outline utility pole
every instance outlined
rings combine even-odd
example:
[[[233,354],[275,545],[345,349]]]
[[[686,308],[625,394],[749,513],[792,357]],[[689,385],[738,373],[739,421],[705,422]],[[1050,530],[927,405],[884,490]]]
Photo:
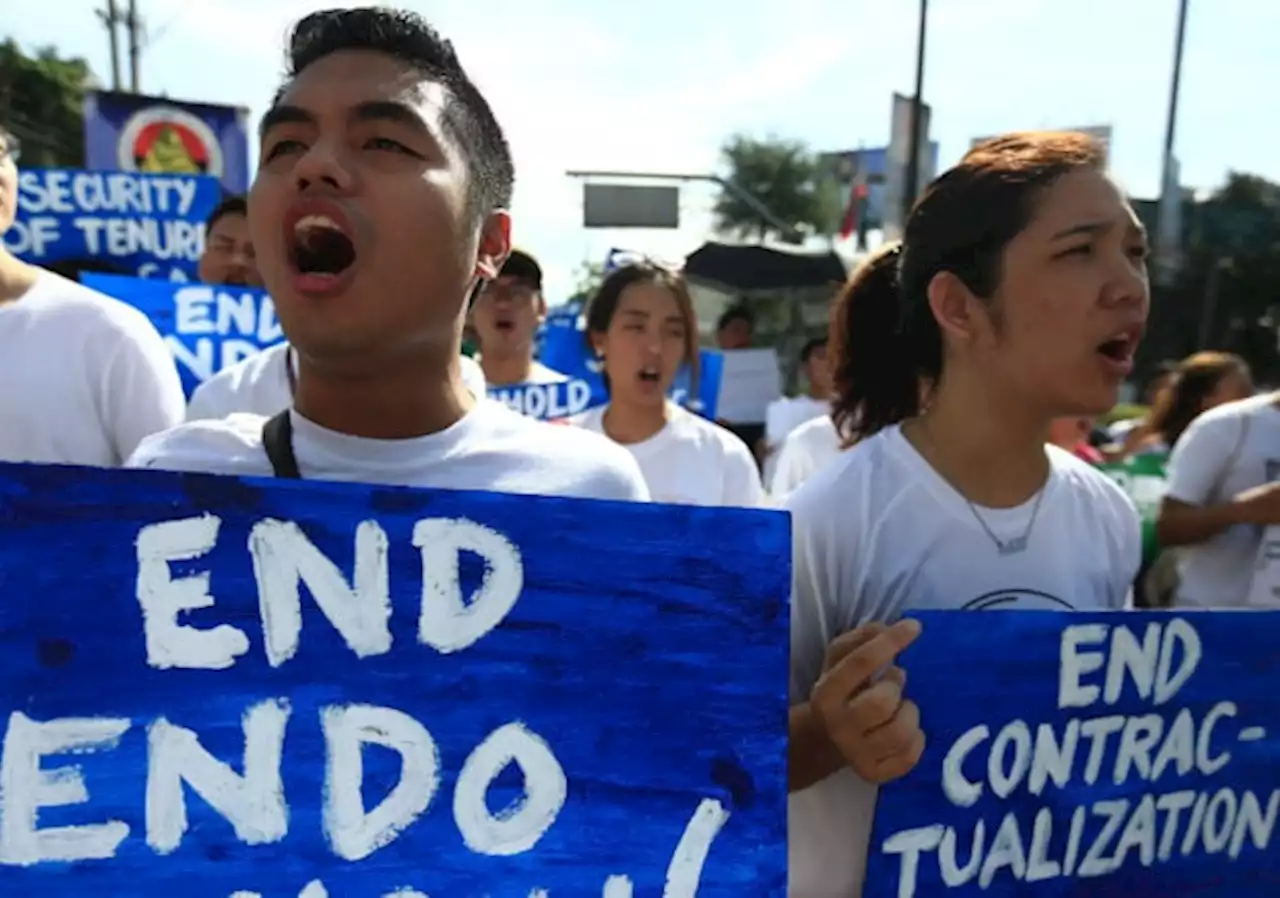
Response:
[[[1174,176],[1174,149],[1182,65],[1189,0],[1180,0],[1176,30],[1173,66],[1171,78],[1167,124],[1162,157],[1162,170],[1160,198],[1157,207],[1157,219],[1156,236],[1158,240],[1164,237],[1162,223],[1175,211],[1167,207],[1169,202],[1181,202],[1180,192],[1176,188],[1171,197],[1168,187]],[[1170,247],[1162,246],[1157,248],[1166,252],[1176,252],[1177,246]],[[1157,263],[1164,260],[1157,258]],[[1161,275],[1165,272],[1156,271]]]
[[[902,221],[904,228],[919,190],[919,161],[921,149],[921,135],[925,54],[927,22],[927,0],[920,0],[916,65],[916,80],[911,115],[911,132],[909,144],[909,156],[903,190],[903,201]]]
[[[106,10],[95,10],[96,14],[107,29],[109,40],[112,74],[112,89],[119,92],[121,86],[121,80],[119,46],[117,27],[122,22],[115,0],[107,0]]]
[[[129,48],[131,91],[136,94],[140,92],[140,63],[142,32],[142,24],[137,7],[137,0],[129,0],[126,22],[129,36]]]

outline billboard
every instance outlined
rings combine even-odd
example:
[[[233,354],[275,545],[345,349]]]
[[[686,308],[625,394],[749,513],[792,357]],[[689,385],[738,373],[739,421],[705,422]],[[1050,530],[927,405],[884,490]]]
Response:
[[[85,164],[90,169],[163,174],[211,175],[219,179],[226,192],[243,195],[249,186],[247,109],[108,91],[90,91],[84,100]]]
[[[850,205],[845,217],[847,225],[842,230],[864,233],[868,230],[892,231],[899,227],[901,216],[901,199],[910,141],[910,115],[911,99],[895,94],[891,125],[891,144],[885,147],[862,148],[819,154],[819,165],[835,182]],[[928,140],[930,112],[928,104],[922,104],[921,133],[922,137],[917,190],[927,184],[938,173],[939,143]]]

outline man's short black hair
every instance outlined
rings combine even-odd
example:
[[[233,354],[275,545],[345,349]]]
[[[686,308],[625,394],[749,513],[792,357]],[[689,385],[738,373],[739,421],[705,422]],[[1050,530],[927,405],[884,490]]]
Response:
[[[469,169],[469,199],[474,212],[481,215],[511,206],[514,176],[510,147],[487,101],[464,71],[453,46],[417,13],[380,7],[365,8],[324,10],[305,16],[297,22],[288,41],[288,78],[294,79],[316,61],[343,50],[366,50],[385,54],[416,68],[423,76],[444,86],[449,94],[441,122],[465,154]]]
[[[247,217],[247,203],[244,197],[237,195],[232,195],[223,199],[206,220],[206,233],[212,229],[221,218],[231,215],[237,215]]]
[[[750,329],[754,329],[755,320],[753,315],[749,309],[744,305],[737,305],[728,309],[720,315],[717,325],[717,332],[724,330],[728,325],[735,321],[744,321]]]
[[[825,349],[827,345],[827,337],[817,337],[806,342],[800,352],[800,360],[802,364],[807,363],[813,354],[820,349]]]
[[[532,255],[519,249],[513,249],[510,253],[499,273],[499,277],[509,277],[526,285],[532,289],[540,292],[542,288],[542,271],[540,265]]]

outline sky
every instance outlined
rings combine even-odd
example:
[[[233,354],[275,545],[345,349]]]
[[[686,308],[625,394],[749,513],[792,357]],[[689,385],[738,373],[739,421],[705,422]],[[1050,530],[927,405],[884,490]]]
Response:
[[[682,227],[673,231],[584,231],[580,182],[565,177],[567,169],[722,173],[719,148],[734,133],[802,140],[816,151],[882,146],[888,139],[892,94],[913,92],[919,0],[656,0],[612,5],[588,0],[403,0],[399,5],[419,11],[454,43],[464,64],[491,104],[512,145],[518,179],[513,212],[515,242],[542,260],[548,297],[555,303],[570,291],[584,262],[601,262],[611,247],[633,249],[676,262],[711,236],[714,187],[695,184],[682,189]],[[924,96],[932,108],[931,139],[940,141],[942,167],[956,162],[973,138],[1011,130],[1111,125],[1113,173],[1134,196],[1154,197],[1158,192],[1177,16],[1178,0],[933,0],[929,7]],[[1280,34],[1280,4],[1269,0],[1199,0],[1188,17],[1175,149],[1184,186],[1210,190],[1236,169],[1280,180],[1280,122],[1269,107],[1280,70],[1274,35]],[[140,61],[143,93],[249,107],[254,125],[280,81],[287,27],[303,13],[333,4],[294,0],[137,0],[149,35]],[[103,0],[0,0],[0,37],[11,36],[29,50],[52,43],[64,55],[83,56],[106,87],[111,73],[106,31],[93,11]],[[1254,98],[1269,108],[1252,110]]]

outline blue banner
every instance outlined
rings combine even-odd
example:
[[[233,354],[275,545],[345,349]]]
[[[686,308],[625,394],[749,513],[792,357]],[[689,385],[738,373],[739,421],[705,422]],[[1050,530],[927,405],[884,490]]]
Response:
[[[922,613],[923,635],[902,656],[910,697],[918,703],[929,745],[913,774],[880,790],[864,898],[1055,896],[1203,896],[1207,898],[1271,898],[1280,892],[1275,828],[1280,811],[1280,658],[1280,613],[1078,613],[1011,611],[996,614]]]
[[[0,465],[0,594],[0,881],[5,895],[233,898],[590,895],[784,898],[789,520],[777,511],[713,509],[121,470]]]
[[[587,385],[591,393],[583,408],[593,408],[608,403],[608,394],[600,374],[600,362],[589,353],[581,318],[555,317],[549,316],[540,336],[539,360],[549,367]],[[673,401],[709,419],[714,420],[718,402],[723,364],[723,358],[719,352],[703,349],[700,353],[700,372],[697,396],[690,396],[690,373],[687,366],[680,371],[669,393]]]
[[[204,246],[204,224],[221,199],[221,189],[214,178],[182,175],[148,175],[120,172],[100,172],[71,169],[27,169],[20,172],[18,182],[18,205],[15,222],[2,238],[7,249],[21,259],[42,266],[66,260],[92,260],[117,266],[122,273],[176,280],[193,280]]]
[[[85,285],[134,306],[146,314],[163,337],[173,354],[188,397],[200,383],[217,373],[283,340],[284,336],[276,317],[273,303],[265,292],[253,288],[176,283],[108,275],[86,274],[80,278]]]
[[[86,166],[91,169],[174,174],[204,174],[219,180],[227,193],[246,194],[250,184],[248,157],[248,109],[131,94],[106,91],[89,91],[83,104]]]
[[[489,387],[489,396],[503,402],[518,413],[541,420],[561,420],[580,413],[592,407],[593,392],[590,382],[580,379],[553,383],[531,383],[502,387]]]

